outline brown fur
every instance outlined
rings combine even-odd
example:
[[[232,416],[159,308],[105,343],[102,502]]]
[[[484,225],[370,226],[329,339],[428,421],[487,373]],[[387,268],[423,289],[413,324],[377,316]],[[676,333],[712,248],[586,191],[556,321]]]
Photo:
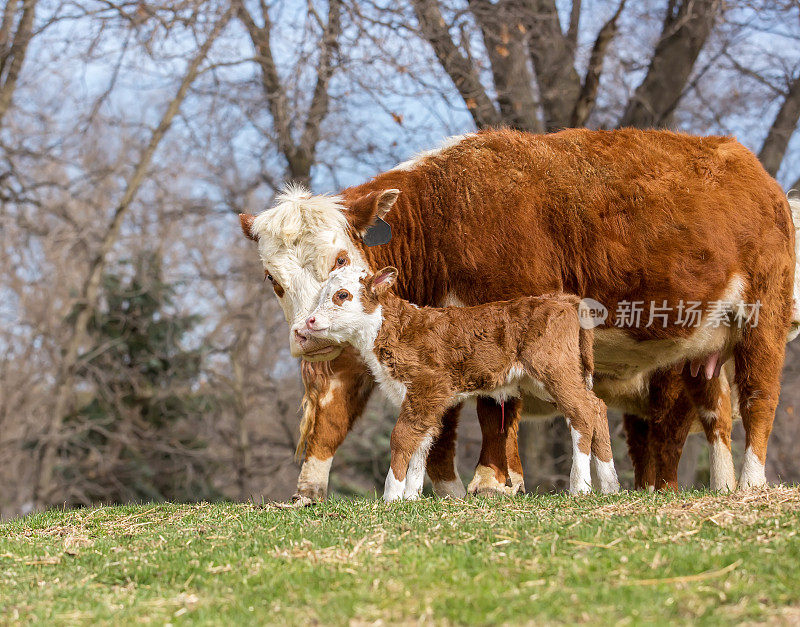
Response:
[[[587,454],[593,453],[604,463],[612,459],[604,404],[587,389],[585,382],[591,375],[591,331],[579,327],[577,313],[579,301],[575,296],[560,294],[523,298],[464,308],[417,308],[390,293],[373,287],[372,276],[364,281],[362,301],[368,314],[381,304],[383,322],[372,350],[391,378],[404,384],[407,391],[391,440],[393,473],[398,480],[404,480],[410,458],[426,435],[439,436],[444,410],[455,403],[458,394],[494,391],[505,386],[510,369],[520,365],[527,376],[541,382],[571,426],[581,434],[580,450]]]
[[[450,294],[468,305],[560,290],[594,298],[608,306],[612,325],[617,304],[623,300],[665,301],[674,307],[679,300],[719,300],[732,276],[742,276],[747,284],[746,302],[762,301],[761,324],[745,332],[733,349],[748,444],[763,460],[779,388],[779,376],[790,315],[792,278],[794,270],[794,234],[788,204],[778,184],[765,172],[754,155],[730,137],[694,137],[670,132],[624,129],[615,131],[568,130],[548,135],[533,135],[507,130],[481,132],[419,163],[414,169],[389,171],[364,184],[343,191],[354,231],[361,234],[380,210],[382,193],[400,189],[398,200],[385,217],[394,231],[390,244],[361,250],[373,269],[392,264],[403,268],[398,294],[420,305],[438,305]],[[690,332],[684,327],[655,325],[627,331],[636,340],[684,337]],[[329,428],[337,432],[353,420],[340,425],[337,410],[319,414],[315,434]],[[494,424],[482,431],[487,438],[499,432],[499,411],[485,411]],[[677,398],[661,402],[692,406],[680,385]],[[681,410],[666,408],[666,413],[679,422]],[[502,450],[506,450],[484,441],[484,450]],[[667,373],[665,377],[680,381],[680,375]],[[686,430],[673,423],[668,429]]]

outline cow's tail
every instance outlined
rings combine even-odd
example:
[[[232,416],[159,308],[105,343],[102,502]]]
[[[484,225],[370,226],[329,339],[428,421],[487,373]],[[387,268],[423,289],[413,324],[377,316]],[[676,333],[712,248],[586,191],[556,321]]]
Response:
[[[593,328],[585,328],[580,325],[579,336],[579,348],[585,384],[588,390],[592,390],[593,386],[593,379],[594,365],[593,352],[594,332]]]
[[[795,251],[796,255],[795,266],[795,272],[793,288],[793,297],[792,320],[791,329],[789,333],[788,341],[792,340],[800,334],[800,190],[793,191],[793,197],[788,200],[795,229]]]

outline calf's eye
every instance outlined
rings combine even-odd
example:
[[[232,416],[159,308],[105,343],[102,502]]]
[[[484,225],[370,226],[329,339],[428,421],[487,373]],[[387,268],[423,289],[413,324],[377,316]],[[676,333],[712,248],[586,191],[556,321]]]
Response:
[[[336,260],[337,267],[338,266],[344,266],[346,263],[346,259],[343,257],[338,257]]]

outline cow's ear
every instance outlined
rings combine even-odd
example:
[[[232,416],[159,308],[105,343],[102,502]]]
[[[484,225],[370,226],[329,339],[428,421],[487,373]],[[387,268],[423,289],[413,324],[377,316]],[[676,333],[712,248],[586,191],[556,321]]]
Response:
[[[395,284],[397,279],[398,271],[395,267],[387,267],[380,270],[373,275],[370,287],[371,291],[376,294],[379,294],[385,291]]]
[[[380,192],[371,192],[357,199],[350,204],[346,213],[349,221],[352,226],[360,235],[364,235],[368,228],[375,223],[376,219],[381,219],[388,213],[395,203],[400,193],[400,190],[394,189],[387,189]]]
[[[254,235],[252,229],[254,219],[255,221],[255,216],[250,214],[246,214],[242,213],[239,217],[242,230],[245,236],[254,241],[258,241],[258,238]]]

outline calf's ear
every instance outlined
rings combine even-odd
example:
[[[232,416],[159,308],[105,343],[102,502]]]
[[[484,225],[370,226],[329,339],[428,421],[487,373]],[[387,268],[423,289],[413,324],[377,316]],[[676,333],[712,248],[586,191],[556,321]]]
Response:
[[[396,268],[392,267],[385,267],[374,274],[372,278],[371,287],[372,292],[378,294],[388,290],[396,281],[398,272]]]
[[[367,229],[374,224],[377,219],[382,219],[389,211],[395,203],[400,193],[400,190],[394,189],[387,189],[379,192],[371,192],[357,199],[349,204],[346,215],[351,225],[359,234],[363,236]]]
[[[239,217],[242,230],[245,236],[254,241],[258,241],[258,238],[254,235],[252,231],[252,227],[255,216],[250,214],[246,214],[242,213]]]

